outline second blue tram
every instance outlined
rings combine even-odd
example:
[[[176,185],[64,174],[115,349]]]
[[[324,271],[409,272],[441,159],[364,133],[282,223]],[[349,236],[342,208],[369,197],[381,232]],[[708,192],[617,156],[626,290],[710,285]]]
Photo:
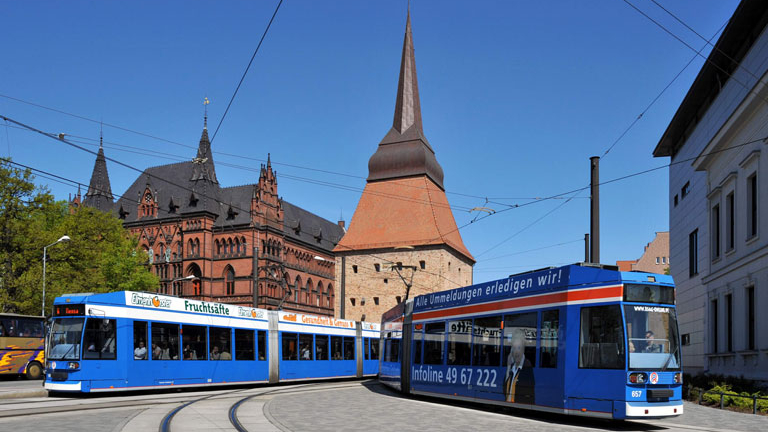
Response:
[[[550,412],[618,419],[667,417],[683,414],[681,361],[673,282],[670,276],[633,272],[621,272],[607,266],[577,264],[513,275],[506,279],[419,296],[388,311],[382,318],[382,354],[379,379],[383,383],[408,393],[502,405]]]
[[[54,302],[53,316],[48,339],[45,389],[56,392],[91,392],[237,384],[276,383],[282,381],[359,377],[378,374],[378,324],[224,304],[184,299],[176,297],[126,291],[102,294],[75,294],[57,298]]]

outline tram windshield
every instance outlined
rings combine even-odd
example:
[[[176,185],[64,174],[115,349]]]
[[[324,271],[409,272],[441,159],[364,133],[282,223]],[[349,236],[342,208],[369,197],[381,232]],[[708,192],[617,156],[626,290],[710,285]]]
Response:
[[[58,318],[53,320],[49,340],[49,346],[47,356],[49,360],[80,360],[80,344],[84,321],[84,318]]]
[[[628,338],[629,370],[680,370],[680,352],[678,342],[678,329],[675,309],[670,307],[638,305],[625,305],[626,326]]]

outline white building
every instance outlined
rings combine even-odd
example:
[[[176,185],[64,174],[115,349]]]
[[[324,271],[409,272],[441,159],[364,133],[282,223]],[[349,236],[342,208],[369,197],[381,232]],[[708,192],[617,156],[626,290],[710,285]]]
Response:
[[[762,197],[768,189],[768,34],[768,11],[763,0],[742,0],[654,151],[656,157],[672,157],[669,172],[670,222],[670,271],[677,286],[677,299],[685,371],[693,373],[707,372],[768,381],[768,314],[760,313],[768,309],[768,200]]]

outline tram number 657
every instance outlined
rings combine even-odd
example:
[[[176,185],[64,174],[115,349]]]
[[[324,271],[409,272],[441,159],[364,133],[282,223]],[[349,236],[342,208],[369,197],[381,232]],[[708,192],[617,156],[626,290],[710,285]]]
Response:
[[[470,385],[473,383],[472,378],[474,370],[470,368],[461,368],[461,371],[457,368],[448,368],[446,379],[448,383],[455,384],[459,383],[462,385]],[[479,369],[474,384],[479,387],[487,387],[496,388],[497,371],[492,369],[491,370],[485,369]]]

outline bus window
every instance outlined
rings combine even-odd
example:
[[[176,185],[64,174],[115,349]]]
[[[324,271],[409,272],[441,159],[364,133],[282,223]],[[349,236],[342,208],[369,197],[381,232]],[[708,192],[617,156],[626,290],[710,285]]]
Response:
[[[299,343],[300,351],[299,360],[312,360],[312,354],[313,348],[312,344],[313,340],[313,334],[299,334]]]
[[[331,344],[332,360],[342,360],[342,336],[331,336]]]
[[[355,360],[355,339],[352,337],[343,337],[344,349],[344,360]]]
[[[134,360],[144,360],[148,359],[147,353],[148,349],[146,344],[148,339],[147,336],[147,321],[134,321],[133,326],[134,352]]]
[[[231,332],[229,328],[222,328],[212,327],[209,329],[210,341],[210,347],[211,351],[210,358],[212,360],[232,360],[231,351]]]
[[[85,327],[83,359],[106,359],[111,360],[116,359],[116,328],[114,319],[88,318]]]
[[[295,333],[282,333],[282,360],[298,360],[298,349],[297,351],[298,335]]]
[[[443,364],[443,350],[445,327],[445,322],[439,322],[435,323],[429,323],[425,325],[424,346],[424,364]]]
[[[557,368],[559,324],[559,310],[542,311],[541,330],[540,357],[540,367],[545,368]]]
[[[536,367],[536,344],[537,312],[531,312],[504,316],[504,343],[503,366],[511,367],[514,365],[525,367]]]
[[[183,359],[186,360],[207,360],[207,333],[206,328],[202,326],[184,325],[182,331]]]
[[[179,324],[157,323],[153,322],[151,325],[152,344],[151,349],[151,360],[179,360]]]
[[[260,329],[257,333],[258,356],[258,360],[262,361],[266,359],[267,348],[266,343],[266,331]]]
[[[621,369],[625,368],[624,339],[624,332],[619,304],[606,306],[582,307],[581,312],[580,335],[579,368],[616,369]]]
[[[453,321],[448,321],[448,331],[447,337],[448,341],[447,352],[447,365],[471,365],[471,346],[472,324],[472,318]]]
[[[493,317],[476,318],[474,324],[473,331],[474,335],[473,342],[473,365],[478,366],[499,366],[501,354],[501,334],[502,316],[491,316]]]
[[[372,339],[371,350],[371,359],[374,360],[378,360],[379,358],[379,349],[380,339],[378,338],[374,338]]]
[[[316,354],[315,356],[316,360],[328,360],[329,358],[328,339],[328,335],[315,335],[315,342]]]
[[[255,360],[254,351],[254,330],[239,329],[235,329],[235,360]]]
[[[423,324],[418,324],[414,326],[413,337],[413,349],[414,355],[413,364],[422,364],[422,360],[423,336],[422,334],[423,330]]]

